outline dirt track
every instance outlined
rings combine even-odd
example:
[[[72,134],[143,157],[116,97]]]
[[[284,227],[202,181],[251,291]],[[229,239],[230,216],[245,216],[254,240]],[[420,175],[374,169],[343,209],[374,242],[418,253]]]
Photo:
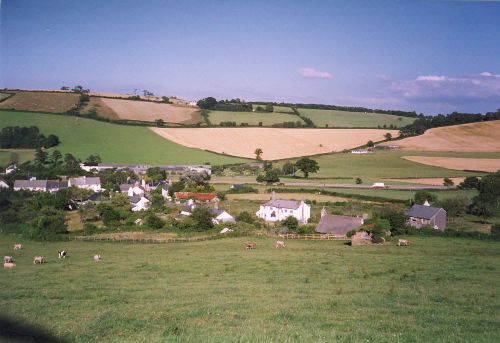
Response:
[[[490,172],[494,172],[500,169],[500,159],[469,158],[436,157],[420,156],[403,156],[404,159],[415,162],[430,165],[449,169],[460,170],[469,170]]]
[[[500,152],[500,120],[493,121],[467,124],[437,128],[427,130],[423,135],[404,139],[399,141],[388,143],[386,144],[395,144],[406,150],[427,151],[445,151],[478,152]]]
[[[272,128],[220,128],[184,129],[150,128],[156,133],[163,137],[185,146],[207,150],[230,155],[251,158],[255,158],[254,151],[258,148],[263,149],[262,160],[272,160],[304,156],[341,151],[345,149],[349,149],[366,144],[368,140],[377,141],[383,140],[385,133],[390,132],[394,138],[399,135],[397,130],[359,129],[294,129]]]

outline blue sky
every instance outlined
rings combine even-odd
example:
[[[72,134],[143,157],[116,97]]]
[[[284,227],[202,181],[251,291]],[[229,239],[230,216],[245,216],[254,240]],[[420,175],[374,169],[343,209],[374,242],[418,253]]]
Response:
[[[426,113],[445,113],[453,111],[485,112],[500,109],[500,2],[492,1],[163,1],[94,0],[80,1],[53,0],[1,0],[1,61],[0,87],[40,89],[80,84],[93,90],[130,93],[137,89],[148,89],[159,95],[175,95],[189,99],[197,99],[208,96],[251,100],[324,103],[390,109],[414,110]]]

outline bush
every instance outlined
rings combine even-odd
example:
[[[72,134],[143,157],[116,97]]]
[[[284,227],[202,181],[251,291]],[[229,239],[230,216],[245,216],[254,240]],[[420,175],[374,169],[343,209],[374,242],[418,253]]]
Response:
[[[500,240],[500,225],[498,222],[497,224],[493,224],[491,227],[491,234],[492,238],[497,239],[495,240]]]
[[[349,230],[351,231],[347,232],[346,236],[349,238],[355,235],[356,231],[356,229],[352,229],[354,230]]]
[[[92,235],[98,232],[99,230],[96,225],[95,225],[91,223],[85,223],[83,229],[85,235]]]
[[[288,228],[288,230],[293,232],[296,231],[299,225],[298,221],[295,217],[291,216],[288,216],[282,223],[283,225]]]
[[[236,220],[239,222],[243,222],[251,224],[254,223],[254,220],[250,213],[246,211],[243,211],[237,215]]]
[[[154,214],[150,214],[145,218],[145,222],[150,228],[157,229],[161,229],[164,225],[165,224],[164,221],[155,215]]]
[[[299,234],[313,234],[315,233],[315,229],[316,225],[313,225],[310,224],[306,225],[302,225],[298,227],[297,232]]]

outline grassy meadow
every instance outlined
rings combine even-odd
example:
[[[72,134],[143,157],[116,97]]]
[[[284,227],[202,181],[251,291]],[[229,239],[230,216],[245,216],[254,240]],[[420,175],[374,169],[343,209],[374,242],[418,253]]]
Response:
[[[209,162],[213,164],[224,164],[248,161],[241,158],[235,158],[216,154],[197,149],[188,148],[174,143],[163,138],[150,131],[147,127],[129,126],[114,124],[76,117],[57,115],[19,112],[0,111],[0,129],[7,126],[37,126],[45,135],[56,134],[61,139],[61,144],[49,150],[57,149],[64,153],[71,153],[77,157],[84,159],[91,154],[99,154],[104,162],[111,163],[138,163],[161,164],[191,164]]]
[[[13,150],[5,149],[0,149],[0,166],[7,166],[7,164],[11,161],[12,157],[13,154],[17,155],[17,157],[20,163],[22,163],[33,159],[35,155],[35,151],[30,149],[11,149]]]
[[[378,151],[372,154],[361,155],[357,155],[349,153],[341,154],[333,154],[311,157],[318,162],[320,169],[318,173],[309,175],[313,178],[345,178],[349,177],[354,178],[360,177],[364,180],[374,180],[386,178],[418,178],[441,177],[454,177],[476,175],[481,175],[483,173],[454,170],[431,166],[417,163],[402,159],[401,156],[432,156],[455,157],[496,158],[500,158],[500,153],[463,153],[441,152],[424,152],[395,150],[391,151]],[[299,171],[296,175],[302,175]],[[276,164],[280,166],[283,162]]]
[[[11,251],[16,238],[0,236],[0,250],[6,254],[13,254],[18,266],[12,270],[0,270],[0,306],[4,317],[47,330],[57,337],[74,342],[237,342],[494,342],[500,340],[499,291],[500,245],[496,242],[461,239],[411,237],[412,245],[404,248],[390,244],[382,246],[352,247],[334,241],[288,241],[285,249],[275,250],[272,239],[252,238],[257,244],[257,250],[246,251],[243,247],[248,238],[232,238],[206,242],[160,245],[78,242],[39,243],[24,241],[25,249],[18,252]],[[33,255],[45,255],[47,262],[43,265],[32,265]],[[57,249],[67,249],[69,257],[65,260],[57,260]],[[96,253],[103,255],[103,261],[96,263],[91,258]]]
[[[275,112],[271,113],[247,112],[214,111],[209,111],[209,118],[210,122],[214,125],[218,125],[222,122],[227,121],[234,121],[238,126],[242,123],[246,123],[252,126],[257,126],[261,121],[264,126],[269,126],[285,122],[296,122],[298,121],[303,122],[301,118],[295,115]]]
[[[298,110],[302,115],[311,119],[317,127],[338,127],[371,127],[376,128],[385,124],[388,128],[391,124],[399,128],[407,125],[413,123],[414,118],[405,117],[401,117],[393,115],[373,113],[355,112],[336,110],[304,109],[300,107]]]

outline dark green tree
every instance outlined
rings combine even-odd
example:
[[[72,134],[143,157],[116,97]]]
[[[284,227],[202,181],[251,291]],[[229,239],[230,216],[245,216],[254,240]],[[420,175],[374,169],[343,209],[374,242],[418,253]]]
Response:
[[[62,155],[60,151],[58,150],[54,150],[51,155],[51,159],[53,164],[57,166],[61,160],[62,159]]]
[[[290,232],[295,232],[297,229],[299,225],[298,221],[295,217],[291,216],[290,216],[283,220],[282,223],[285,227],[287,227]]]
[[[488,217],[498,215],[500,214],[500,170],[495,173],[489,174],[481,179],[479,183],[479,195],[473,198],[471,209],[471,213],[481,216]]]
[[[211,229],[214,225],[212,221],[212,216],[209,209],[205,207],[196,207],[192,212],[191,218],[194,220],[195,224],[195,229],[198,231],[205,231]]]
[[[305,178],[308,178],[310,172],[311,173],[315,173],[319,170],[319,166],[317,162],[316,161],[306,157],[299,159],[295,164],[295,167],[299,170],[303,172]]]
[[[414,200],[416,204],[424,204],[426,200],[431,203],[433,203],[437,201],[437,196],[434,194],[426,190],[420,190],[415,193]]]
[[[45,163],[47,160],[48,154],[42,148],[38,148],[36,151],[35,156],[35,161],[40,164],[45,164]]]

